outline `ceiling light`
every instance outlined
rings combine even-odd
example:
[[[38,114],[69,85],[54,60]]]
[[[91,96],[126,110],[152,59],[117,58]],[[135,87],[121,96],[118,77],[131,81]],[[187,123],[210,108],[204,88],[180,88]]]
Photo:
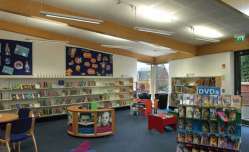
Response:
[[[195,37],[196,40],[204,41],[208,42],[217,43],[215,42],[220,42],[220,40],[218,39],[204,38],[199,37]]]
[[[126,49],[130,49],[131,47],[123,45],[113,45],[105,44],[100,45],[103,47],[113,48]]]
[[[175,13],[171,13],[166,11],[159,8],[155,8],[154,6],[139,6],[137,12],[138,10],[138,15],[139,15],[145,18],[146,19],[147,19],[158,22],[171,22],[177,20],[177,17],[173,14]]]
[[[103,37],[108,39],[111,39],[111,40],[117,40],[117,41],[129,41],[127,39],[121,38],[120,37],[116,37],[116,36],[111,36],[112,35],[102,34],[102,33],[98,33],[99,34]],[[97,32],[96,32],[97,33]]]
[[[158,50],[156,51],[161,50],[166,50],[172,52],[176,52],[174,51],[169,48],[162,46],[150,43],[142,41],[138,41],[138,43],[148,46],[152,48],[154,49],[152,50]]]
[[[223,34],[216,30],[212,28],[204,26],[194,26],[190,28],[189,27],[189,31],[194,33],[196,35],[201,37],[210,38],[219,38],[223,36]]]
[[[95,24],[99,24],[103,22],[103,20],[95,19],[88,18],[79,16],[75,16],[64,14],[52,12],[40,11],[40,14],[45,16],[48,17],[63,19],[77,21],[89,23]]]
[[[169,36],[173,34],[174,32],[167,31],[163,30],[154,29],[141,27],[135,27],[135,29],[139,31],[153,33],[163,35]]]

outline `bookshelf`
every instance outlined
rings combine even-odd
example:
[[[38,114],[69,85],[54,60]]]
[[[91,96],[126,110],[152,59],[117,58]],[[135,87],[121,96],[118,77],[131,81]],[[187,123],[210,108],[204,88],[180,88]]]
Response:
[[[31,108],[37,117],[46,117],[62,115],[67,113],[67,106],[87,104],[93,102],[97,102],[100,107],[115,108],[124,107],[128,107],[133,100],[133,78],[0,78],[0,113],[5,112],[16,111],[16,106]]]
[[[115,113],[114,109],[90,109],[79,106],[71,106],[67,108],[68,112],[68,124],[67,133],[70,135],[80,137],[98,137],[110,135],[114,134],[115,130]]]
[[[205,95],[183,94],[178,107],[179,113],[178,113],[177,136],[178,147],[177,147],[179,151],[223,151],[236,152],[240,151],[241,135],[241,97],[239,96],[224,95],[220,96],[212,95]]]
[[[171,93],[171,97],[169,105],[170,107],[177,108],[180,98],[179,99],[179,94],[197,94],[197,87],[200,86],[210,86],[217,87],[221,88],[222,84],[222,77],[220,76],[212,76],[208,77],[173,77],[171,81],[171,85],[172,89]]]

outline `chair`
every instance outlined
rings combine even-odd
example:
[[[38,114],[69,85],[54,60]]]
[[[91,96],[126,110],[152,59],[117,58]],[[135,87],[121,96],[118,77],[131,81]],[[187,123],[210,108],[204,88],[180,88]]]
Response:
[[[37,144],[35,138],[34,134],[35,122],[35,118],[33,117],[29,117],[27,118],[22,118],[17,120],[10,123],[11,124],[10,139],[10,143],[13,143],[14,147],[17,142],[18,148],[18,152],[20,152],[20,146],[21,142],[29,138],[32,138],[33,143],[35,151],[36,152],[38,152]],[[16,148],[15,146],[14,148]]]
[[[28,118],[31,111],[29,108],[22,108],[18,110],[18,113],[19,119],[26,118]]]
[[[2,127],[1,125],[0,134],[0,142],[1,144],[5,144],[7,152],[11,152],[10,147],[10,141],[9,137],[10,137],[11,124],[8,124],[5,126],[6,130],[5,128],[5,133],[3,132]]]

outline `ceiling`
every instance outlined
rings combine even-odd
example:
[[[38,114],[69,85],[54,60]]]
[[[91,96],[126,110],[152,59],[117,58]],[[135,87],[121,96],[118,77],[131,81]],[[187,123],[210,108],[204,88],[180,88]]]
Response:
[[[37,28],[54,32],[59,33],[65,35],[72,35],[75,37],[85,39],[92,41],[93,41],[102,45],[112,45],[108,47],[110,47],[127,49],[133,52],[145,55],[157,57],[156,56],[166,55],[170,53],[176,52],[171,49],[164,47],[158,46],[148,43],[146,43],[142,41],[133,41],[116,37],[111,36],[86,30],[81,29],[69,26],[66,24],[62,24],[59,22],[55,22],[51,20],[44,19],[36,17],[28,17],[11,13],[0,11],[0,20],[8,21],[28,26]]]
[[[153,28],[170,31],[175,33],[171,37],[178,40],[192,44],[197,45],[207,44],[208,42],[198,40],[194,39],[194,35],[186,28],[194,25],[203,25],[211,27],[221,32],[223,35],[221,39],[226,39],[236,34],[241,33],[249,33],[249,28],[247,28],[249,21],[247,17],[242,15],[233,9],[216,0],[156,0],[158,1],[150,0],[123,0],[124,3],[118,4],[117,3],[118,0],[77,0],[70,1],[66,0],[55,1],[47,0],[43,0],[43,3],[66,9],[75,11],[81,13],[82,11],[101,19],[114,21],[126,26],[134,27],[135,26],[140,26]],[[152,6],[157,9],[167,10],[175,15],[177,19],[171,23],[159,22],[150,20],[145,18],[139,9],[144,6]],[[134,10],[126,4],[132,4],[136,6],[137,10],[136,17],[135,16]],[[240,0],[245,1],[247,0]]]
[[[225,0],[229,5],[219,0],[151,0],[75,0],[71,1],[67,0],[12,0],[3,0],[0,4],[0,29],[2,20],[8,22],[33,28],[33,35],[37,36],[39,29],[50,32],[49,34],[45,34],[47,39],[55,34],[61,34],[57,38],[63,37],[64,41],[68,37],[73,37],[77,44],[81,40],[83,40],[81,44],[85,42],[91,42],[92,46],[98,45],[98,49],[105,51],[109,48],[116,49],[110,52],[126,52],[128,56],[130,51],[138,55],[145,55],[144,58],[150,57],[154,61],[160,60],[160,62],[202,54],[200,51],[203,46],[206,55],[213,51],[217,53],[217,48],[223,51],[232,50],[228,47],[233,46],[237,49],[237,44],[227,45],[226,41],[231,39],[236,34],[244,33],[249,34],[249,21],[248,16],[243,14],[232,7],[244,9],[247,4],[246,0]],[[60,19],[48,18],[40,14],[41,10],[61,13],[100,19],[105,21],[104,23],[97,25]],[[219,32],[221,36],[219,36],[220,43],[211,43],[204,40],[197,40],[195,35],[189,28],[194,26],[204,26],[212,28]],[[133,27],[144,27],[173,32],[172,36],[166,36],[150,33],[137,31]],[[5,29],[12,31],[12,30],[5,25]],[[243,49],[248,45],[242,45]],[[22,31],[20,28],[16,31]]]
[[[223,0],[221,1],[227,4],[241,12],[245,14],[245,15],[249,15],[249,1],[247,0]]]

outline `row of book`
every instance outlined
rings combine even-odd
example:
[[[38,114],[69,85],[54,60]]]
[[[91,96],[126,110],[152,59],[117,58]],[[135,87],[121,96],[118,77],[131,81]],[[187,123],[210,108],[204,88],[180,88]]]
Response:
[[[220,95],[222,96],[216,95],[204,95],[186,94],[178,94],[178,96],[179,104],[184,105],[194,105],[207,107],[211,106],[215,106],[230,107],[240,108],[242,103],[241,96],[237,95]]]
[[[202,135],[203,134],[210,134],[223,135],[236,137],[240,137],[241,135],[241,126],[233,123],[226,124],[221,122],[216,122],[210,121],[212,122],[203,121],[205,122],[199,121],[192,121],[183,119],[179,119],[178,122],[178,132],[186,133],[186,132],[190,133],[194,133]]]
[[[241,142],[240,138],[234,138],[229,136],[225,136],[207,135],[201,135],[201,136],[197,134],[185,133],[178,133],[177,137],[178,143],[190,144],[199,145],[199,147],[203,145],[203,146],[212,147],[217,149],[221,148],[219,149],[235,150],[239,150]]]
[[[202,120],[218,120],[219,117],[221,119],[219,120],[236,121],[238,117],[239,115],[240,117],[240,112],[239,114],[236,110],[230,109],[223,109],[211,108],[201,107],[183,106],[179,106],[178,110],[179,114],[179,118],[199,119]]]

